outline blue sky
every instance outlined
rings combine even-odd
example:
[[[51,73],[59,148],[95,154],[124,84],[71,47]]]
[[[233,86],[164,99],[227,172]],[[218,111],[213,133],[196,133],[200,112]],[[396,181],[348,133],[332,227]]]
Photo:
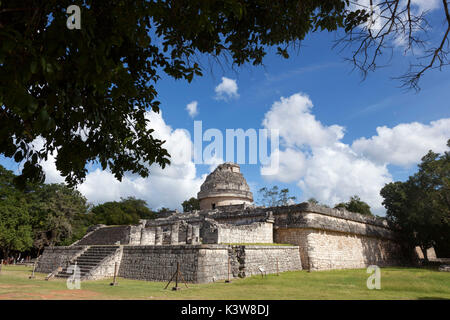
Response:
[[[309,35],[298,51],[292,51],[290,59],[283,59],[270,49],[263,66],[232,67],[224,62],[222,67],[217,65],[204,69],[204,76],[195,78],[192,83],[163,76],[156,86],[162,113],[158,116],[152,115],[153,124],[164,133],[162,137],[169,139],[171,152],[190,148],[189,143],[193,137],[194,120],[202,120],[203,129],[216,128],[225,133],[226,129],[261,129],[265,118],[270,125],[280,125],[284,128],[289,128],[281,138],[280,151],[285,153],[282,173],[269,179],[261,175],[261,165],[241,164],[241,171],[246,178],[256,199],[259,187],[276,185],[287,188],[301,201],[312,196],[329,205],[348,200],[351,195],[357,194],[371,205],[376,213],[383,215],[379,190],[386,182],[404,180],[416,171],[416,164],[429,148],[439,152],[446,150],[445,141],[450,138],[450,69],[433,70],[425,74],[420,84],[422,91],[400,89],[400,81],[391,79],[407,72],[409,57],[402,54],[402,48],[398,48],[388,66],[371,73],[363,82],[361,76],[345,59],[351,52],[331,49],[336,34],[324,32]],[[205,176],[213,168],[209,165],[195,165],[191,162],[175,165],[164,172],[155,167],[149,180],[130,176],[121,183],[115,182],[109,173],[100,171],[95,165],[91,166],[87,182],[78,189],[93,203],[114,200],[130,195],[145,199],[152,208],[163,206],[180,209],[181,201],[196,194]],[[238,95],[225,100],[217,99],[215,89],[222,81],[222,77],[235,81]],[[47,182],[62,182],[53,165],[49,163],[44,166],[48,173]],[[0,158],[0,164],[17,172],[18,166],[8,159]],[[186,105],[197,101],[197,116],[190,117]],[[305,138],[322,134],[327,137],[312,144]],[[201,62],[208,67],[208,60],[204,56]],[[381,134],[376,129],[381,127],[387,127]],[[180,129],[190,132],[190,138]],[[279,109],[273,106],[279,101]]]
[[[312,114],[324,125],[336,124],[345,127],[345,135],[341,141],[348,144],[361,137],[369,138],[377,134],[376,129],[381,126],[392,128],[400,124],[416,122],[427,125],[432,121],[450,117],[450,79],[448,70],[428,72],[421,82],[421,91],[417,93],[413,90],[405,91],[398,80],[391,78],[402,75],[408,68],[408,59],[399,50],[389,65],[372,73],[363,81],[361,75],[347,62],[343,58],[349,53],[331,49],[335,34],[323,33],[311,35],[303,44],[299,53],[293,52],[288,60],[270,53],[264,61],[265,67],[243,67],[236,70],[215,68],[212,72],[206,72],[204,77],[195,79],[190,86],[184,82],[165,79],[158,85],[159,97],[162,102],[163,116],[167,123],[174,127],[185,128],[193,134],[193,122],[185,110],[186,104],[197,100],[199,113],[194,120],[202,120],[204,128],[220,128],[223,132],[227,128],[261,128],[264,115],[280,97],[287,97],[299,92],[309,96],[314,105]],[[259,165],[242,165],[242,171],[252,185],[254,194],[261,186],[274,185],[287,186],[298,198],[302,198],[302,194],[295,182],[286,184],[275,181],[267,181],[261,177]],[[237,80],[239,98],[226,101],[216,101],[214,89],[221,81],[222,76]],[[415,171],[416,165],[402,166],[387,164],[393,180],[404,180]],[[197,166],[200,173],[207,172],[210,166]]]

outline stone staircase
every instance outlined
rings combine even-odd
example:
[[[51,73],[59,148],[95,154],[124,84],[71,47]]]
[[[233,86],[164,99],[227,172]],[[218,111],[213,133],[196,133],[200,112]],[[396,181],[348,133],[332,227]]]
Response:
[[[72,260],[70,264],[66,266],[54,276],[60,278],[66,278],[70,277],[73,273],[73,269],[68,272],[67,271],[70,265],[76,264],[80,271],[81,280],[85,279],[90,273],[93,269],[100,265],[103,260],[109,256],[115,254],[119,246],[90,246],[86,251],[76,258]]]

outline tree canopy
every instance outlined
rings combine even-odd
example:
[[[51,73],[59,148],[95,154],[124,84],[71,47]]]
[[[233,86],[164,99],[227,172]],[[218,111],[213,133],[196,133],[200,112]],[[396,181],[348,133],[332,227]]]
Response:
[[[11,251],[15,250],[20,251],[28,249],[32,244],[32,231],[30,225],[30,216],[27,207],[27,202],[23,193],[15,189],[13,184],[14,174],[0,165],[0,249],[2,252],[3,257],[8,256]]]
[[[54,153],[58,170],[71,186],[84,180],[87,170],[86,163],[98,161],[103,169],[109,168],[119,181],[126,170],[147,177],[151,163],[155,163],[164,168],[171,160],[161,141],[154,138],[145,115],[147,110],[160,110],[155,85],[163,73],[171,77],[189,81],[202,74],[200,66],[194,60],[198,53],[217,57],[228,55],[233,63],[240,65],[246,63],[261,64],[269,46],[277,46],[281,56],[287,57],[286,45],[303,39],[307,33],[316,29],[335,30],[344,24],[345,1],[335,0],[326,1],[314,0],[301,1],[229,0],[202,1],[198,0],[147,1],[143,0],[82,1],[66,0],[20,0],[0,3],[0,153],[24,164],[21,176],[16,180],[23,185],[27,181],[43,182],[45,177],[39,162]],[[69,30],[66,26],[68,6],[74,4],[81,8],[81,29]],[[39,148],[31,145],[37,138],[41,141]]]
[[[355,195],[351,197],[350,198],[348,202],[340,203],[336,205],[335,204],[335,209],[344,208],[349,211],[359,213],[365,215],[373,216],[372,211],[371,213],[370,207],[367,203],[361,200],[359,196]]]
[[[69,245],[74,236],[81,236],[86,231],[83,227],[86,225],[85,218],[88,208],[87,199],[78,191],[67,187],[63,184],[40,184],[35,186],[31,192],[26,195],[29,203],[28,210],[31,216],[31,222],[33,230],[33,246],[41,250],[46,246],[62,245],[66,244]]]
[[[261,188],[258,192],[260,198],[259,200],[260,204],[269,207],[281,206],[285,206],[290,204],[296,200],[296,197],[289,194],[289,189],[285,188],[280,190],[278,186],[274,186],[271,188],[265,187]]]
[[[182,203],[183,211],[184,212],[190,212],[196,210],[200,210],[200,203],[198,199],[194,197],[192,197],[188,200],[186,200]]]
[[[52,154],[56,157],[56,167],[70,187],[84,180],[87,172],[86,164],[97,161],[103,169],[109,169],[119,181],[127,171],[147,177],[153,163],[163,168],[170,163],[170,156],[164,146],[164,141],[156,139],[146,117],[146,110],[158,111],[160,103],[157,99],[156,83],[164,74],[170,77],[190,81],[203,73],[197,56],[202,55],[218,59],[224,57],[234,65],[249,64],[260,65],[269,48],[275,48],[280,56],[288,58],[288,46],[295,47],[309,33],[323,30],[330,31],[345,30],[344,45],[357,44],[351,60],[363,72],[374,70],[379,65],[377,59],[393,40],[407,39],[411,52],[417,46],[426,46],[424,52],[430,55],[430,62],[407,78],[414,87],[427,69],[441,67],[446,64],[450,21],[446,0],[442,0],[446,19],[448,25],[438,46],[427,46],[419,34],[427,30],[424,26],[426,19],[411,8],[411,1],[375,1],[373,5],[352,7],[355,1],[337,0],[268,1],[264,0],[119,0],[104,1],[84,0],[17,0],[0,2],[0,154],[23,164],[22,174],[15,181],[24,187],[26,181],[44,182],[44,174],[40,162]],[[81,10],[81,29],[70,29],[66,27],[68,17],[67,8],[71,5],[78,5]],[[376,20],[382,24],[382,29],[372,28]]]
[[[119,202],[115,201],[111,202],[107,202],[98,205],[92,208],[89,218],[91,224],[121,225],[138,224],[140,219],[151,219],[155,218],[156,214],[148,208],[145,201],[130,196],[129,198],[123,199]]]
[[[395,182],[387,184],[380,192],[384,199],[383,204],[386,208],[386,215],[391,225],[399,229],[404,240],[412,246],[420,246],[426,257],[426,250],[431,247],[434,246],[439,255],[447,257],[450,253],[450,154],[447,150],[442,156],[430,150],[422,159],[417,173],[412,176],[405,182]],[[447,144],[450,148],[450,139]]]
[[[96,224],[106,224],[110,225],[125,224],[138,224],[140,219],[153,219],[157,214],[147,207],[145,201],[131,197],[123,199],[119,202],[109,202],[95,206],[89,205],[85,197],[78,191],[63,184],[27,184],[25,189],[19,188],[12,182],[16,175],[0,165],[0,253],[3,258],[18,252],[29,252],[35,254],[39,254],[45,246],[69,245],[84,236],[89,226]]]

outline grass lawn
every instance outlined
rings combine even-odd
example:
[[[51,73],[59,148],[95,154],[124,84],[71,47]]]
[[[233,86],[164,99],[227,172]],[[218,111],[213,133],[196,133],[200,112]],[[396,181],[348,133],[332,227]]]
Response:
[[[166,291],[164,282],[150,282],[118,278],[119,286],[109,286],[111,279],[81,282],[81,290],[67,290],[65,280],[53,279],[49,281],[44,280],[46,275],[37,273],[35,279],[28,278],[31,273],[31,268],[22,266],[3,266],[0,276],[0,300],[9,299],[202,299],[332,299],[450,299],[450,273],[427,269],[405,268],[381,268],[381,290],[369,290],[366,286],[368,275],[364,269],[339,270],[312,272],[300,271],[282,273],[278,276],[270,275],[263,279],[259,276],[234,280],[228,284],[221,282],[205,284],[188,284],[189,288],[178,291],[171,291],[172,284]]]

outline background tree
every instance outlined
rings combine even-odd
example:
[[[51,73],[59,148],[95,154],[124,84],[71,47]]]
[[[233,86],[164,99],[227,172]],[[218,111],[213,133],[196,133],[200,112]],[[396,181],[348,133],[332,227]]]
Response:
[[[90,213],[90,224],[121,225],[138,224],[140,219],[150,219],[155,218],[155,213],[148,208],[145,201],[131,197],[129,198],[123,199],[119,202],[115,201],[111,202],[106,202],[93,207]]]
[[[349,211],[359,213],[364,215],[373,216],[374,216],[371,211],[369,205],[365,202],[361,200],[359,196],[355,195],[351,197],[350,197],[349,201],[345,203],[340,203],[336,205],[335,204],[335,209],[344,208]]]
[[[78,191],[61,184],[27,184],[24,189],[18,187],[13,182],[16,175],[0,165],[0,252],[4,257],[14,253],[26,251],[36,256],[42,251],[45,246],[69,245],[84,236],[89,226],[96,224],[118,225],[137,224],[140,219],[153,219],[157,214],[148,208],[145,201],[131,197],[123,199],[119,202],[109,202],[92,207],[88,205],[85,197]]]
[[[164,214],[172,211],[174,211],[166,207],[161,207],[159,210],[158,208],[157,215],[160,214]]]
[[[278,186],[274,186],[271,188],[263,187],[258,191],[260,204],[267,207],[284,206],[290,204],[296,200],[296,196],[290,196],[288,187],[280,190]]]
[[[326,204],[322,203],[321,204],[318,200],[313,197],[312,197],[308,199],[307,202],[313,204],[313,205],[317,205],[328,208],[330,207]]]
[[[19,0],[0,1],[0,154],[23,163],[22,175],[16,180],[23,185],[25,181],[44,182],[44,174],[38,162],[54,152],[57,169],[71,187],[86,177],[86,163],[98,162],[103,169],[109,168],[119,181],[127,170],[145,177],[149,175],[149,166],[155,162],[163,168],[169,163],[169,156],[161,141],[153,137],[146,116],[146,109],[159,110],[155,85],[163,74],[178,79],[192,80],[195,75],[203,74],[196,58],[200,53],[215,59],[226,57],[234,64],[261,64],[268,48],[274,45],[281,56],[288,58],[287,46],[303,39],[308,32],[318,30],[334,30],[344,25],[345,4],[349,1],[333,0],[277,1],[255,0],[155,0],[113,0],[109,1],[81,0]],[[66,27],[67,7],[75,4],[81,8],[81,30],[70,30]],[[40,146],[33,146],[38,138]]]
[[[314,205],[318,205],[319,203],[320,202],[316,199],[312,197],[313,198],[309,198],[307,201],[307,202],[312,204]]]
[[[86,231],[87,227],[85,218],[88,207],[86,198],[78,191],[67,187],[63,184],[43,184],[35,187],[34,190],[27,195],[33,231],[33,245],[40,251],[46,246],[51,246],[67,244],[71,244],[71,240],[74,235],[78,236]]]
[[[25,251],[32,247],[32,233],[29,212],[28,214],[27,202],[23,193],[15,189],[13,182],[15,175],[10,171],[0,165],[0,250],[3,258],[9,257],[12,251]]]
[[[183,211],[184,212],[190,212],[196,210],[200,210],[200,203],[198,199],[194,197],[192,197],[188,200],[186,200],[182,203]]]
[[[394,227],[399,228],[402,239],[412,247],[419,246],[424,254],[424,259],[428,260],[426,250],[434,246],[439,256],[450,256],[450,155],[448,151],[441,155],[430,151],[422,159],[418,172],[412,176],[405,182],[396,182],[387,184],[380,192],[384,199],[383,204],[386,208],[386,215],[390,224]],[[448,145],[450,146],[450,139]]]

